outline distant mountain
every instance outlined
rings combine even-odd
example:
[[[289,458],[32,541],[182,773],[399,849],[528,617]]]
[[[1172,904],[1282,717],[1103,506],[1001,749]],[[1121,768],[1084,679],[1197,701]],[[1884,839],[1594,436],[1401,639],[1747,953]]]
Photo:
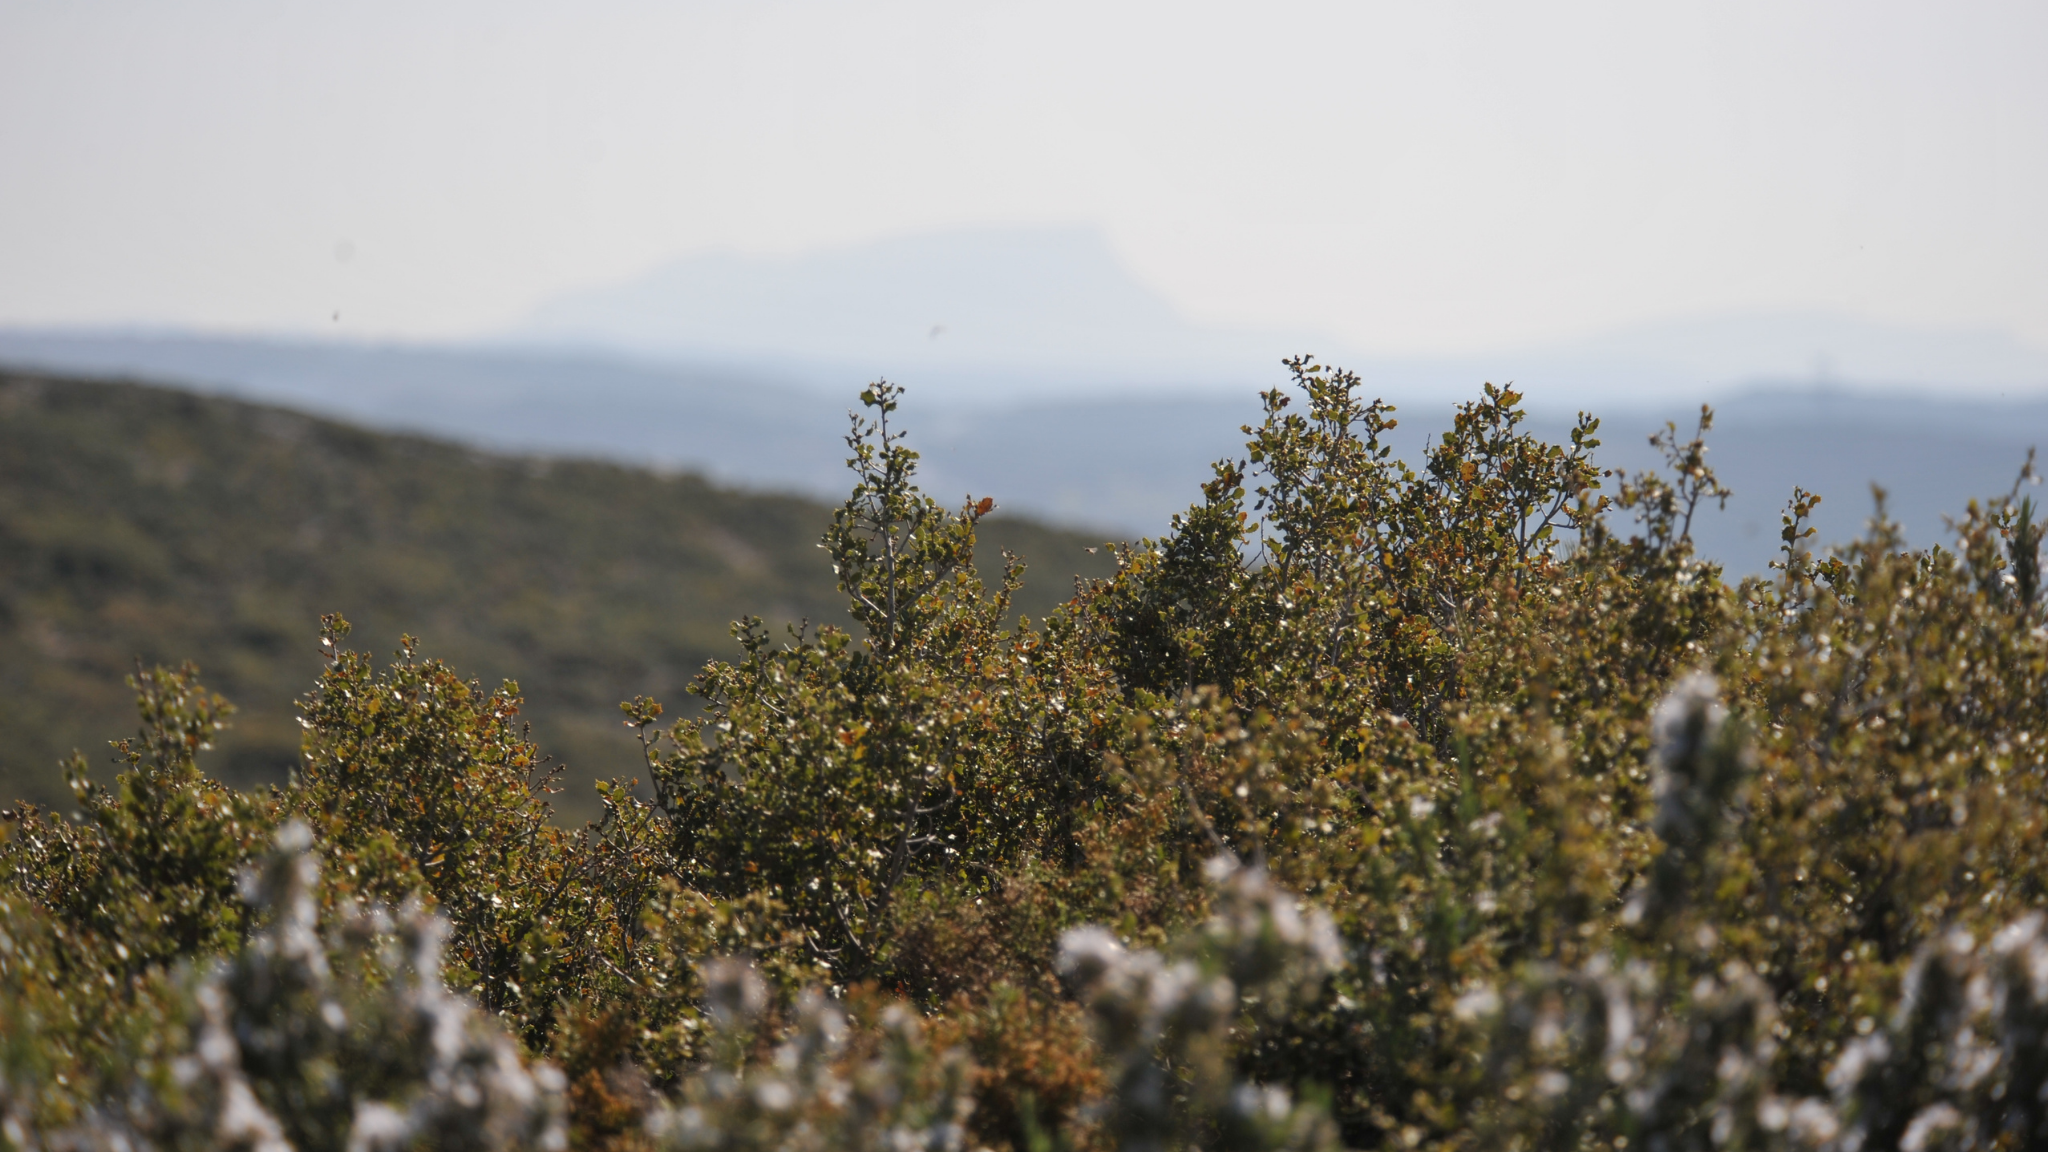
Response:
[[[108,739],[133,733],[132,696],[121,684],[133,661],[198,661],[208,683],[243,709],[211,763],[213,772],[240,784],[281,779],[295,761],[298,736],[291,703],[316,677],[318,615],[340,610],[354,622],[359,646],[385,655],[406,631],[469,676],[520,679],[538,743],[572,768],[564,811],[590,811],[589,779],[638,772],[637,750],[619,723],[616,702],[642,693],[687,710],[685,687],[706,659],[734,653],[727,625],[746,613],[781,621],[844,622],[844,604],[817,543],[831,510],[814,499],[737,493],[688,474],[660,474],[610,463],[488,454],[456,443],[370,431],[276,407],[147,386],[0,370],[0,745],[0,807],[21,796],[48,803],[64,795],[56,760],[76,748],[104,766]],[[1090,540],[999,511],[985,523],[983,565],[1008,547],[1031,564],[1020,605],[1036,617],[1071,595],[1074,576],[1106,574],[1112,561]]]
[[[1923,329],[1816,311],[1733,313],[1641,323],[1587,335],[1478,352],[1429,356],[1364,354],[1323,333],[1229,330],[1193,322],[1123,266],[1101,233],[1085,228],[981,228],[907,236],[788,256],[711,253],[682,258],[625,281],[563,296],[544,305],[504,335],[512,343],[561,351],[620,354],[675,363],[722,364],[837,392],[847,380],[887,376],[947,404],[1013,405],[1053,399],[1241,395],[1269,381],[1281,357],[1306,351],[1357,370],[1373,387],[1409,397],[1463,396],[1483,380],[1512,381],[1532,395],[1560,404],[1638,400],[1647,394],[1711,397],[1763,380],[1801,380],[1810,385],[1909,388],[1989,397],[2048,392],[2048,353],[1997,331]]]
[[[1297,335],[1225,331],[1192,323],[1122,267],[1101,232],[1086,228],[996,228],[916,235],[788,257],[715,253],[683,259],[626,282],[569,295],[548,303],[506,335],[514,343],[760,367],[837,388],[843,380],[887,376],[933,397],[968,402],[1120,391],[1245,389],[1268,374],[1284,348],[1329,346]]]
[[[699,470],[723,483],[836,500],[842,491],[845,413],[864,377],[849,372],[832,391],[758,369],[558,352],[242,341],[228,338],[0,331],[0,362],[176,381],[202,390],[283,403],[379,427],[431,434],[499,450],[592,455],[664,468]],[[2030,445],[2048,449],[2048,391],[1930,399],[1926,394],[1821,386],[1801,377],[1737,388],[1614,389],[1603,399],[1540,383],[1549,369],[1532,359],[1531,375],[1475,368],[1457,380],[1366,363],[1367,386],[1402,405],[1399,446],[1413,459],[1482,380],[1513,380],[1529,394],[1537,425],[1561,437],[1576,399],[1604,418],[1605,463],[1639,469],[1653,462],[1643,441],[1668,418],[1690,427],[1701,399],[1713,399],[1721,414],[1710,457],[1736,492],[1726,512],[1707,517],[1698,530],[1706,550],[1737,572],[1763,571],[1776,549],[1778,511],[1794,484],[1823,493],[1822,539],[1843,539],[1862,530],[1872,481],[1891,490],[1893,511],[1916,544],[1943,539],[1942,515],[1958,513],[1969,499],[2005,491]],[[1210,461],[1242,450],[1240,427],[1258,416],[1257,390],[1285,379],[1278,365],[1227,394],[1144,392],[968,404],[913,388],[899,419],[924,457],[929,489],[944,496],[991,495],[1008,508],[1117,538],[1161,533],[1171,515],[1195,498]]]

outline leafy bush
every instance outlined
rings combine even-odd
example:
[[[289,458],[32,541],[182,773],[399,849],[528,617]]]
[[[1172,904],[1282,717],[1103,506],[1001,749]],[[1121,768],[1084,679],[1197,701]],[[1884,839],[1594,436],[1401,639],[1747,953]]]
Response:
[[[2048,1146],[2048,943],[2048,622],[2038,596],[2038,530],[2018,490],[1965,510],[1951,547],[1907,552],[1879,508],[1867,537],[1821,556],[1809,547],[1813,494],[1792,494],[1778,574],[1730,586],[1691,546],[1693,518],[1724,496],[1697,434],[1661,433],[1666,475],[1603,474],[1590,416],[1557,446],[1525,433],[1517,394],[1489,386],[1412,467],[1391,454],[1392,408],[1362,401],[1354,376],[1295,360],[1239,459],[1222,461],[1168,537],[1119,549],[1116,570],[1040,621],[1011,615],[1021,560],[987,586],[973,557],[983,500],[951,512],[919,493],[890,385],[871,387],[849,436],[856,487],[823,541],[849,602],[850,629],[736,626],[737,658],[705,668],[683,721],[643,696],[621,706],[644,754],[644,780],[600,785],[600,819],[572,833],[551,818],[552,775],[522,725],[516,684],[488,692],[406,642],[389,666],[345,649],[346,624],[327,622],[328,669],[302,704],[302,766],[288,787],[244,794],[204,777],[195,758],[228,714],[185,670],[137,676],[144,726],[111,790],[79,783],[77,819],[23,808],[0,843],[0,1074],[11,1146],[174,1145],[1011,1149],[1356,1148],[2010,1148]]]

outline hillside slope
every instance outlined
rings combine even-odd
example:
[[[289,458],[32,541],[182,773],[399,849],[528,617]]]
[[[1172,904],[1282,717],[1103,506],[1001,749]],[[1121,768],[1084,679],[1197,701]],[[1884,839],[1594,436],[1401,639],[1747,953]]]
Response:
[[[635,772],[636,755],[615,712],[618,700],[643,693],[686,708],[685,686],[707,658],[732,653],[728,622],[746,613],[778,620],[841,621],[844,608],[817,542],[831,509],[810,499],[725,490],[696,477],[593,462],[492,455],[424,438],[372,432],[286,410],[133,383],[0,372],[0,795],[49,802],[65,796],[56,761],[76,747],[104,764],[106,740],[132,727],[132,701],[121,680],[135,662],[197,661],[208,683],[242,709],[213,763],[225,777],[245,784],[284,776],[299,740],[292,702],[316,677],[318,615],[344,612],[363,647],[392,650],[402,631],[486,681],[517,675],[543,747],[570,765],[566,813],[588,811],[588,778]],[[1071,593],[1073,574],[1106,572],[1109,557],[1084,550],[1092,541],[998,514],[985,524],[983,564],[1007,547],[1033,561],[1022,608],[1035,617]]]
[[[730,484],[799,492],[834,501],[843,490],[840,445],[851,390],[808,391],[767,360],[746,366],[637,362],[598,354],[448,346],[388,346],[192,335],[40,331],[0,328],[0,361],[77,375],[127,375],[188,383],[196,391],[287,405],[378,428],[438,436],[490,450],[580,456],[693,470]],[[2048,447],[2048,392],[2031,387],[2003,395],[1829,386],[1792,378],[1724,387],[1672,382],[1645,368],[1637,387],[1590,406],[1602,420],[1601,466],[1641,470],[1659,463],[1646,438],[1670,420],[1690,429],[1705,398],[1719,414],[1709,441],[1717,471],[1736,496],[1695,526],[1699,549],[1737,574],[1762,574],[1777,552],[1779,515],[1795,484],[1827,497],[1816,520],[1822,542],[1845,542],[1862,534],[1873,482],[1891,492],[1890,510],[1915,548],[1948,541],[1944,517],[1960,515],[1969,500],[2008,489],[2029,447]],[[1194,500],[1211,461],[1242,452],[1241,425],[1259,420],[1258,390],[1284,379],[1276,343],[1271,364],[1234,394],[1124,392],[962,405],[926,389],[916,373],[888,376],[910,387],[902,421],[922,453],[928,489],[956,500],[967,491],[992,494],[1012,510],[1117,536],[1157,535]],[[1415,462],[1450,423],[1453,404],[1478,397],[1482,380],[1511,381],[1529,397],[1530,427],[1561,441],[1594,384],[1627,375],[1613,364],[1579,380],[1561,362],[1507,357],[1450,369],[1441,364],[1357,363],[1369,393],[1400,405],[1395,451]],[[845,371],[834,377],[849,388],[864,377]]]

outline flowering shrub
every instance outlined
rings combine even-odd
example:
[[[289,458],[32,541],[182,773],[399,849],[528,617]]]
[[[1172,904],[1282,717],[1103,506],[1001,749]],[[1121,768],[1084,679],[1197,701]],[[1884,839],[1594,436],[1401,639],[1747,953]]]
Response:
[[[1852,1041],[1828,1074],[1846,1128],[1840,1146],[1850,1150],[1896,1146],[1907,1152],[1944,1148],[1964,1149],[2035,1146],[2048,1137],[2048,941],[2041,912],[2032,912],[1981,942],[1960,928],[1922,945],[1906,975],[1900,1001],[1886,1027]]]
[[[186,670],[137,676],[142,725],[106,786],[76,770],[76,818],[24,806],[0,823],[0,1141],[9,1146],[1065,1149],[1951,1149],[2047,1147],[2048,637],[2032,508],[2015,490],[1964,510],[1950,546],[1909,551],[1878,507],[1866,538],[1817,554],[1806,523],[1818,496],[1792,493],[1777,573],[1732,585],[1691,547],[1690,525],[1723,497],[1699,433],[1660,432],[1664,474],[1613,476],[1594,466],[1597,420],[1552,445],[1527,432],[1517,393],[1489,386],[1412,465],[1392,455],[1393,409],[1361,399],[1354,376],[1295,360],[1239,458],[1221,461],[1167,537],[1116,548],[1117,570],[1041,621],[1011,617],[1020,559],[990,588],[971,561],[986,497],[950,511],[917,490],[892,386],[871,387],[848,437],[857,487],[826,537],[854,630],[736,626],[737,658],[707,666],[680,721],[645,697],[621,706],[644,760],[599,790],[600,820],[564,830],[514,684],[487,691],[406,641],[388,666],[345,648],[346,622],[327,621],[328,669],[303,702],[304,764],[289,787],[245,794],[206,777],[200,758],[229,711]]]
[[[1233,1035],[1245,1021],[1248,1002],[1268,1012],[1284,1012],[1342,962],[1342,949],[1330,920],[1320,909],[1301,910],[1296,896],[1276,886],[1262,869],[1242,867],[1234,857],[1211,858],[1204,870],[1218,889],[1210,917],[1171,954],[1126,948],[1100,925],[1070,929],[1061,939],[1056,967],[1095,1020],[1104,1057],[1114,1071],[1113,1091],[1107,1103],[1105,1131],[1118,1148],[1163,1150],[1199,1147],[1241,1149],[1336,1147],[1336,1134],[1322,1101],[1296,1101],[1287,1087],[1238,1080],[1234,1066]]]
[[[408,1148],[560,1150],[566,1147],[560,1073],[546,1064],[529,1064],[498,1022],[447,989],[441,978],[441,949],[447,922],[411,906],[395,919],[378,911],[351,910],[323,934],[313,891],[319,873],[308,828],[295,821],[279,831],[274,851],[243,878],[248,905],[265,921],[234,958],[215,962],[182,999],[189,1024],[185,1044],[86,1111],[77,1123],[46,1134],[49,1146],[91,1148],[215,1146],[277,1152],[292,1148],[373,1151]],[[23,1147],[34,1142],[20,1125],[8,1135]]]
[[[847,1013],[815,988],[804,989],[796,1001],[792,1026],[767,1060],[750,1067],[743,1057],[759,1032],[769,1001],[766,987],[750,965],[729,957],[708,965],[706,1003],[714,1033],[712,1064],[684,1082],[674,1101],[659,1102],[648,1117],[647,1131],[658,1147],[693,1150],[890,1148],[914,1152],[957,1152],[966,1146],[965,1120],[972,1107],[967,1091],[965,1062],[957,1052],[933,1053],[925,1042],[917,1014],[899,1002],[881,1009],[863,1044],[852,1044]]]

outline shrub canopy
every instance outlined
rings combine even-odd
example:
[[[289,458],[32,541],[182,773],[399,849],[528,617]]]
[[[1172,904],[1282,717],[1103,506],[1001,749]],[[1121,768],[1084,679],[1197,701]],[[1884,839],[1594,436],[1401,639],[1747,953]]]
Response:
[[[139,674],[140,735],[117,746],[125,770],[103,791],[75,768],[76,818],[22,808],[0,842],[0,1141],[13,1146],[511,1147],[932,1148],[2048,1147],[2048,951],[2040,911],[2048,900],[2048,651],[2032,505],[2015,491],[1965,509],[1950,547],[1905,551],[1879,503],[1867,537],[1819,556],[1808,546],[1812,494],[1793,493],[1776,576],[1732,585],[1691,547],[1692,520],[1723,496],[1697,435],[1664,431],[1665,474],[1613,476],[1592,464],[1599,422],[1584,416],[1563,445],[1526,433],[1517,393],[1490,385],[1412,465],[1390,451],[1394,414],[1345,373],[1298,359],[1238,458],[1222,461],[1166,537],[1118,549],[1115,569],[1040,621],[1012,615],[1022,560],[988,585],[973,562],[983,499],[952,512],[918,492],[891,385],[868,388],[848,439],[856,485],[823,540],[850,606],[850,629],[735,625],[736,654],[703,670],[685,720],[643,697],[620,706],[644,753],[643,778],[599,785],[602,818],[575,832],[549,819],[553,774],[523,728],[516,684],[489,691],[404,641],[391,664],[346,649],[346,622],[326,620],[327,670],[302,703],[303,761],[289,786],[245,794],[206,778],[198,757],[229,714],[188,669]]]

